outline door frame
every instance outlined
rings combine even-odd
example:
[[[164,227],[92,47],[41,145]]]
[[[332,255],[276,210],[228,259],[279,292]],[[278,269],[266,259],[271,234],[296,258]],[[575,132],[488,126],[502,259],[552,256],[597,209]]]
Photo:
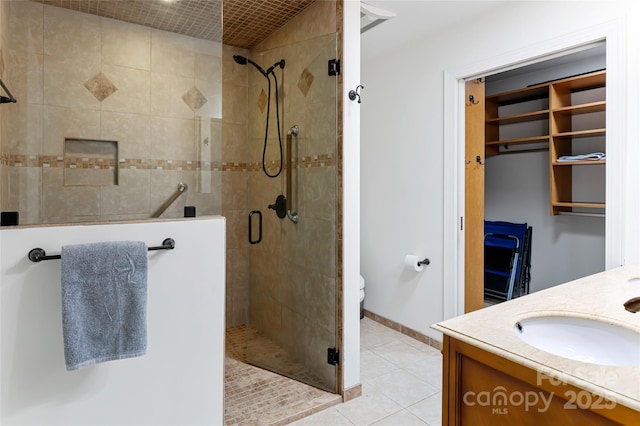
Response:
[[[610,22],[552,39],[460,68],[444,72],[444,167],[443,272],[443,315],[445,320],[464,313],[464,297],[465,245],[463,228],[465,203],[464,172],[465,134],[465,81],[528,65],[568,54],[602,41],[606,42],[607,95],[606,121],[607,125],[606,212],[605,223],[605,269],[611,269],[625,264],[624,249],[629,246],[625,243],[625,194],[624,177],[628,175],[625,160],[625,150],[627,127],[634,111],[626,104],[627,83],[626,60],[626,21],[621,18]]]

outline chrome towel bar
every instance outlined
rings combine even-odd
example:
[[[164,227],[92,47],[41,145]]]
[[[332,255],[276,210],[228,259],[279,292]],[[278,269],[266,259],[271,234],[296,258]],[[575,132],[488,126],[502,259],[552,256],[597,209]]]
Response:
[[[28,254],[28,259],[33,262],[39,262],[44,260],[61,259],[61,254],[53,255],[46,255],[46,251],[41,248],[35,248],[30,250]],[[171,250],[175,248],[175,241],[171,238],[166,238],[160,246],[148,247],[148,251],[165,250]]]

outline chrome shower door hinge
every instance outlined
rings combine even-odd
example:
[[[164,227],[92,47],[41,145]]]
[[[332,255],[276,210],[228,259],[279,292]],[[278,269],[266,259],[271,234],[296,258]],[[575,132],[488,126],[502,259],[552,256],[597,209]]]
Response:
[[[327,360],[328,364],[333,365],[337,365],[339,362],[339,351],[335,348],[328,348],[327,353]]]
[[[332,59],[328,61],[328,76],[335,76],[340,74],[340,60],[338,59]]]

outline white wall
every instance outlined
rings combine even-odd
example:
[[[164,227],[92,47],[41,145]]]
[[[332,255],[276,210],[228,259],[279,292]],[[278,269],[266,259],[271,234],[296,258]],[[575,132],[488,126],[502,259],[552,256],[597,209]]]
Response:
[[[1,365],[1,425],[152,425],[223,424],[224,334],[224,262],[225,220],[219,216],[205,219],[119,224],[40,227],[1,230]],[[140,240],[151,246],[160,245],[167,236],[175,239],[176,249],[150,252],[148,265],[147,354],[141,357],[98,364],[70,372],[65,369],[62,335],[60,279],[60,261],[55,259],[32,264],[27,258],[28,251],[39,246],[49,254],[59,253],[62,245],[117,240]]]
[[[359,31],[360,5],[358,0],[348,0],[344,2],[343,88],[342,95],[344,104],[343,113],[343,157],[344,165],[342,174],[343,184],[343,302],[343,388],[348,389],[360,383],[360,340],[359,307],[360,239],[360,201],[358,196],[360,188],[360,104],[349,101],[348,92],[360,83],[360,36]]]
[[[361,271],[367,282],[365,308],[427,335],[439,338],[428,326],[443,319],[443,289],[457,283],[443,281],[443,242],[444,223],[443,200],[445,191],[457,191],[454,187],[445,188],[443,177],[447,165],[443,164],[443,114],[444,72],[477,64],[513,51],[616,19],[628,19],[630,24],[637,21],[638,14],[631,2],[503,2],[498,6],[455,23],[432,34],[426,33],[417,39],[376,55],[376,46],[367,46],[367,36],[363,37],[362,83],[367,89],[362,103],[361,186]],[[402,269],[402,259],[411,252],[429,257],[432,262],[422,273],[416,274]],[[633,233],[638,234],[638,228],[630,219],[640,217],[636,199],[627,207],[627,221]],[[627,70],[629,82],[640,72],[635,55]],[[437,2],[439,8],[454,9],[464,7],[464,2]],[[638,153],[636,136],[629,134],[627,152]],[[640,250],[627,240],[626,249],[634,258],[626,261],[638,263],[635,259]],[[638,46],[637,32],[629,32],[628,46]],[[638,192],[636,179],[625,191],[626,196]],[[385,23],[371,30],[384,32],[391,28]],[[638,98],[637,90],[629,99]]]

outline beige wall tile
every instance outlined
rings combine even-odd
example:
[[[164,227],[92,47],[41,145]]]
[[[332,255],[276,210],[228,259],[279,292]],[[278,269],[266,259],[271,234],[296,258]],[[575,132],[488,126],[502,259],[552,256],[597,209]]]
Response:
[[[86,82],[97,75],[101,70],[101,66],[98,58],[67,57],[49,55],[45,54],[43,63],[44,103],[48,105],[55,105],[75,108],[100,109],[100,103],[88,89],[84,86]]]
[[[246,163],[248,159],[248,155],[247,126],[242,124],[227,123],[225,120],[223,127],[222,142],[222,161],[229,162]]]
[[[210,172],[211,186],[211,192],[204,193],[200,192],[196,189],[190,194],[189,205],[193,205],[196,206],[196,216],[222,215],[222,209],[221,205],[222,201],[220,196],[221,192],[221,172]],[[198,175],[204,172],[195,172],[196,178],[198,180]]]
[[[3,19],[5,23],[3,26],[10,36],[6,38],[8,42],[8,48],[12,50],[19,50],[41,54],[43,53],[43,10],[44,6],[42,4],[28,1],[2,1],[1,3],[5,5]]]
[[[114,186],[104,186],[100,188],[101,209],[100,212],[101,216],[113,215],[136,214],[143,214],[147,217],[150,217],[150,199],[149,195],[150,189],[150,170],[139,170],[123,169],[119,171],[118,185]]]
[[[224,214],[226,218],[227,228],[227,249],[240,249],[246,246],[248,239],[248,213],[244,210],[224,210]],[[256,234],[256,239],[257,237],[258,219],[254,217],[254,222]]]
[[[194,113],[184,101],[182,98],[195,84],[195,80],[190,77],[183,77],[164,73],[154,72],[151,75],[151,114],[166,117],[194,118]]]
[[[195,43],[193,38],[188,37],[157,30],[152,30],[151,37],[151,67],[152,71],[177,76],[194,78],[195,70]]]
[[[222,207],[223,211],[238,210],[242,210],[246,208],[247,204],[247,186],[248,172],[222,172]]]
[[[100,197],[99,190],[95,187],[64,187],[63,182],[63,169],[59,168],[42,168],[42,201],[43,217],[46,222],[65,223],[67,218],[78,216],[93,216],[97,217],[100,213]]]
[[[106,169],[64,168],[64,182],[65,186],[88,186],[99,187],[107,185],[112,186],[116,184],[117,172],[115,169]]]
[[[3,105],[2,111],[6,116],[6,122],[11,124],[6,126],[6,133],[7,139],[4,144],[6,149],[12,154],[37,155],[41,153],[43,141],[42,125],[43,121],[43,106],[39,104],[25,103],[20,102],[13,104],[7,104]]]
[[[305,315],[286,305],[282,307],[282,331],[280,339],[281,344],[287,351],[289,356],[291,356],[296,362],[304,362],[304,348],[302,348],[300,344],[296,344],[305,333]]]
[[[221,58],[223,54],[223,43],[197,38],[193,38],[193,49],[194,53],[199,54],[210,55],[215,56]]]
[[[223,116],[226,122],[233,123],[243,124],[248,122],[247,111],[248,111],[247,106],[247,90],[246,86],[238,86],[229,84],[225,84],[223,92]]]
[[[43,30],[44,40],[44,54],[66,58],[82,58],[82,62],[95,63],[100,60],[101,44],[101,17],[45,5],[44,10]]]
[[[102,101],[101,106],[102,110],[135,113],[149,114],[151,107],[150,88],[151,80],[151,76],[149,71],[110,65],[102,65],[102,73],[119,89]]]
[[[12,50],[9,52],[8,61],[12,66],[7,67],[4,75],[3,80],[12,93],[13,96],[21,102],[27,102],[41,104],[43,103],[43,55],[37,53],[20,50]]]
[[[42,154],[61,156],[64,152],[64,144],[65,138],[88,139],[92,139],[101,140],[101,135],[100,130],[101,116],[99,110],[89,110],[77,108],[67,108],[55,106],[45,106],[43,124],[35,127],[43,130]]]
[[[42,173],[40,168],[32,167],[7,167],[8,187],[7,185],[8,194],[6,210],[13,211],[19,211],[19,224],[25,224],[37,223],[41,214],[41,185]]]
[[[306,105],[308,109],[316,114],[308,114],[306,122],[307,127],[304,132],[304,136],[308,143],[300,145],[301,150],[300,155],[307,156],[317,154],[336,154],[337,150],[337,146],[336,142],[337,136],[337,125],[335,113],[335,109],[324,107],[328,104],[335,105],[334,99],[326,102],[318,101],[313,100]]]
[[[308,217],[330,221],[336,219],[336,211],[337,201],[335,179],[336,181],[336,166],[328,167],[306,168],[297,169],[299,188],[298,210],[304,217]]]
[[[215,162],[219,165],[222,160],[223,124],[222,120],[218,119],[210,119],[210,133],[211,155],[210,161]]]
[[[150,152],[152,158],[159,159],[186,160],[192,160],[196,158],[196,134],[195,123],[193,119],[158,117],[153,116],[151,119],[151,147]]]
[[[195,68],[194,75],[196,79],[204,80],[221,84],[223,79],[222,76],[222,57],[211,53],[195,53]]]
[[[196,111],[196,115],[204,117],[217,118],[222,118],[222,86],[220,81],[212,81],[197,79],[195,81],[195,85],[206,98],[207,102],[202,107]]]
[[[149,71],[151,66],[151,29],[146,27],[131,24],[107,18],[101,18],[102,44],[101,49],[102,59],[102,63],[112,65]]]
[[[150,159],[150,149],[151,133],[150,116],[142,114],[138,114],[104,111],[100,113],[100,140],[112,140],[118,142],[118,154],[122,158]]]

